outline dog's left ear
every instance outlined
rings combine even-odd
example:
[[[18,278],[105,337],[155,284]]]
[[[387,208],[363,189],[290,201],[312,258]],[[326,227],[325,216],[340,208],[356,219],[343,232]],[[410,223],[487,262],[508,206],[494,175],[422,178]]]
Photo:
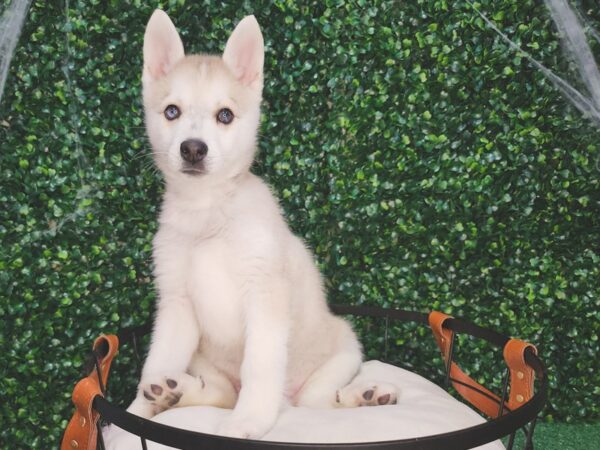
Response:
[[[249,15],[241,20],[231,35],[228,40],[222,57],[225,63],[241,83],[258,90],[262,89],[263,77],[264,49],[264,43],[262,34],[257,21],[253,15]]]

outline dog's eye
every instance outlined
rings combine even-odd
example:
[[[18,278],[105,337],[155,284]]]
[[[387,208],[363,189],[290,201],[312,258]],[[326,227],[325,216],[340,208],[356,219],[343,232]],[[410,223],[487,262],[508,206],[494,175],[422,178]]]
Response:
[[[177,119],[180,115],[181,113],[179,108],[175,105],[170,104],[166,107],[164,111],[164,114],[167,120],[173,120]]]
[[[234,117],[233,113],[230,109],[226,108],[222,108],[217,114],[217,121],[224,124],[229,124],[233,121]]]

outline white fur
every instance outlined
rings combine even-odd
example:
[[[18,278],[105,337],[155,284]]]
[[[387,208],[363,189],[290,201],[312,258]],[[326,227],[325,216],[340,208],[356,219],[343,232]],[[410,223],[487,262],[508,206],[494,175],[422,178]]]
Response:
[[[362,359],[359,342],[347,322],[329,313],[319,272],[305,244],[291,233],[268,186],[248,171],[254,156],[262,89],[263,39],[254,16],[244,17],[229,39],[222,58],[196,55],[185,57],[177,31],[165,13],[157,10],[148,23],[145,37],[143,87],[147,128],[157,164],[165,176],[166,188],[153,248],[158,303],[151,347],[144,367],[139,392],[129,411],[147,417],[166,407],[159,398],[152,404],[146,397],[153,385],[166,389],[166,378],[177,380],[177,388],[194,392],[182,392],[186,404],[194,403],[236,407],[220,428],[220,433],[231,436],[259,438],[272,427],[285,398],[295,404],[319,407],[354,406],[355,398],[346,406],[336,402],[336,391],[349,383],[357,373]],[[209,146],[201,174],[182,173],[181,142],[187,139],[201,139]],[[216,113],[226,106],[236,115],[231,125],[216,122]],[[169,122],[162,113],[170,103],[179,106],[182,116]],[[206,387],[185,373],[204,377]]]

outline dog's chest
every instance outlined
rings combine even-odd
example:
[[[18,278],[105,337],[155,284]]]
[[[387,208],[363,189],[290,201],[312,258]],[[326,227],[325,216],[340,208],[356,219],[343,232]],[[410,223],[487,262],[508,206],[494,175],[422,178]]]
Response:
[[[190,259],[187,288],[195,308],[203,339],[206,344],[211,343],[221,347],[236,347],[242,345],[244,325],[243,320],[244,315],[240,285],[241,280],[236,275],[236,259],[233,250],[226,240],[217,238],[212,238],[196,244],[190,248]]]

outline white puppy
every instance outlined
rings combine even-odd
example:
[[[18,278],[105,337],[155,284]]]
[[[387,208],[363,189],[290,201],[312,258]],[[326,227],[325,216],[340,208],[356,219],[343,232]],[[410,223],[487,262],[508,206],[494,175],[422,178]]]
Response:
[[[283,402],[310,407],[358,406],[396,403],[396,387],[381,383],[351,383],[361,364],[361,347],[349,324],[329,312],[319,272],[305,244],[291,233],[268,186],[249,170],[255,154],[263,79],[264,42],[257,22],[252,15],[242,19],[230,37],[222,56],[184,55],[183,45],[174,26],[164,11],[156,10],[147,26],[144,43],[143,93],[146,123],[156,162],[167,183],[159,221],[160,226],[154,240],[155,279],[159,298],[150,350],[144,366],[138,395],[128,411],[148,418],[167,408],[198,404],[235,408],[219,431],[227,436],[259,438],[273,426]]]

